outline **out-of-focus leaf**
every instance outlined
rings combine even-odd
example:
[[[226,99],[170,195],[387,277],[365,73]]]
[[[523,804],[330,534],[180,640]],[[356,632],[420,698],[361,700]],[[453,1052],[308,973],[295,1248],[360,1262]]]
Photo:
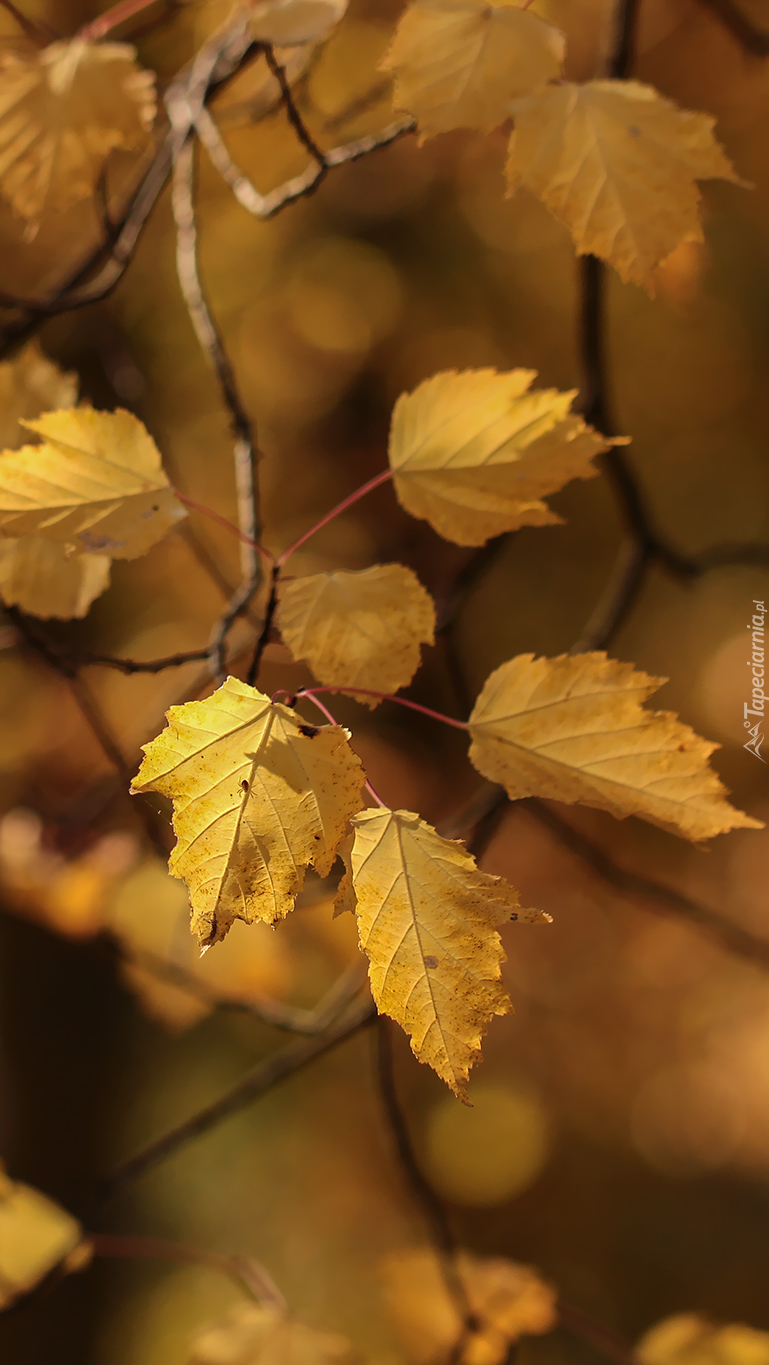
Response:
[[[84,617],[92,603],[109,585],[111,561],[109,557],[93,554],[67,556],[63,545],[42,536],[30,535],[18,538],[0,537],[0,596],[5,604],[19,606],[24,612],[42,618],[70,619]]]
[[[45,213],[59,212],[93,192],[107,156],[115,148],[130,149],[146,144],[156,111],[154,75],[135,64],[136,49],[124,43],[91,43],[75,37],[26,54],[9,51],[0,54],[0,193],[18,214],[34,223]]]
[[[332,28],[341,20],[347,8],[348,0],[263,0],[250,8],[250,27],[255,41],[287,46],[317,42],[327,37]]]
[[[506,1358],[511,1343],[523,1335],[548,1333],[557,1323],[556,1293],[530,1268],[502,1258],[479,1258],[463,1251],[458,1257],[457,1268],[465,1287],[471,1309],[479,1322],[479,1330],[465,1337],[457,1365],[498,1365]],[[426,1248],[395,1252],[382,1261],[382,1275],[388,1307],[396,1329],[415,1365],[426,1365],[441,1358],[463,1337],[462,1326],[455,1306],[448,1293],[434,1252]]]
[[[637,1344],[635,1354],[642,1365],[769,1365],[769,1333],[740,1324],[717,1325],[696,1314],[678,1314],[665,1319],[648,1330]]]
[[[189,1365],[353,1365],[357,1358],[349,1342],[343,1336],[308,1327],[273,1308],[254,1304],[241,1304],[231,1310],[223,1320],[202,1330],[193,1341]]]
[[[10,1180],[0,1165],[0,1309],[8,1307],[19,1296],[29,1291],[78,1246],[82,1239],[82,1230],[79,1223],[54,1201],[32,1187]]]
[[[535,91],[560,75],[565,51],[564,34],[539,16],[512,3],[490,4],[480,0],[415,0],[401,17],[391,46],[379,67],[395,73],[394,107],[415,115],[423,138],[463,126],[489,132],[508,117],[510,99]]]
[[[73,407],[78,400],[78,377],[73,373],[64,372],[43,354],[37,340],[33,339],[13,359],[0,362],[0,449],[8,448],[15,449],[29,439],[21,424],[26,419],[35,418],[42,412]]]

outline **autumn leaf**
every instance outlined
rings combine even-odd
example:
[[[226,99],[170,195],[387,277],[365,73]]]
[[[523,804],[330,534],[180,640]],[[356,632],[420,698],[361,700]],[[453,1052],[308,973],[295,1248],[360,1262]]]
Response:
[[[632,80],[600,80],[581,85],[565,82],[513,102],[510,107],[515,120],[506,172],[510,194],[523,187],[538,195],[558,219],[570,229],[578,254],[593,254],[611,263],[624,281],[634,281],[655,294],[654,270],[683,241],[703,241],[698,180],[717,178],[745,186],[713,134],[715,119],[703,113],[682,110],[651,87]]]
[[[508,117],[510,99],[535,91],[560,75],[565,49],[565,35],[537,15],[512,3],[490,4],[480,0],[415,0],[401,17],[391,45],[379,68],[395,73],[394,107],[415,115],[423,139],[462,126],[489,132]]]
[[[389,454],[396,494],[406,510],[415,517],[426,519],[442,537],[463,545],[481,545],[491,537],[528,525],[542,526],[562,521],[541,499],[575,478],[590,478],[598,472],[590,463],[595,455],[612,444],[569,411],[577,391],[529,390],[537,372],[519,369],[504,373],[489,369],[440,372],[397,400],[392,417]]]
[[[144,748],[145,758],[130,790],[134,792],[153,790],[172,799],[177,843],[168,862],[171,873],[187,883],[192,909],[192,928],[205,946],[222,939],[235,919],[273,923],[290,912],[310,864],[323,876],[329,873],[350,816],[361,807],[364,776],[360,762],[348,745],[349,732],[339,726],[305,726],[296,713],[235,678],[229,678],[212,696],[169,709],[167,728]]]
[[[82,1230],[78,1222],[60,1206],[39,1191],[27,1185],[11,1181],[0,1164],[0,1309],[7,1308],[19,1296],[30,1291],[58,1264],[72,1253],[82,1240]]]
[[[75,406],[78,396],[77,376],[72,372],[64,372],[44,355],[36,339],[29,342],[14,359],[0,362],[0,449],[10,448],[15,449],[29,439],[21,424],[24,419],[35,418],[42,412]]]
[[[233,1308],[222,1321],[202,1330],[193,1341],[189,1365],[353,1365],[357,1358],[349,1342],[341,1335],[311,1328],[270,1306],[242,1303]]]
[[[470,717],[471,761],[485,777],[504,786],[512,799],[534,796],[598,807],[621,819],[633,814],[696,842],[735,827],[762,828],[762,823],[733,808],[725,799],[726,791],[707,759],[718,746],[703,739],[671,713],[644,710],[641,703],[665,682],[606,656],[602,651],[547,659],[524,653],[505,663],[489,676]]]
[[[24,612],[42,618],[70,619],[84,617],[92,603],[109,585],[111,560],[107,557],[93,554],[67,557],[63,546],[42,536],[30,536],[18,538],[0,537],[0,596],[5,604],[20,607]]]
[[[434,602],[411,570],[395,563],[354,572],[336,571],[293,580],[281,585],[276,620],[283,639],[296,659],[305,659],[320,682],[332,686],[364,687],[393,694],[410,682],[420,663],[420,645],[434,643],[435,615]],[[378,698],[358,697],[376,706]]]
[[[470,1307],[480,1326],[464,1340],[456,1365],[500,1365],[508,1356],[510,1345],[522,1335],[547,1333],[557,1325],[556,1293],[530,1268],[502,1258],[481,1258],[462,1251],[457,1258],[457,1269],[465,1287]],[[445,1357],[462,1337],[462,1326],[455,1305],[448,1292],[433,1250],[416,1248],[390,1254],[382,1261],[381,1272],[389,1313],[410,1359],[417,1365],[429,1365]]]
[[[43,444],[0,453],[0,528],[5,535],[39,534],[63,544],[74,553],[108,553],[111,558],[131,559],[143,554],[186,513],[174,494],[163,471],[157,447],[139,419],[127,411],[101,412],[85,407],[43,414],[37,420],[25,419],[22,424],[43,437]]]
[[[648,1330],[637,1344],[635,1355],[641,1365],[769,1365],[769,1333],[740,1324],[717,1325],[698,1315],[686,1313],[668,1317]]]
[[[132,149],[147,143],[156,108],[153,74],[136,66],[134,47],[121,43],[92,43],[76,38],[23,54],[7,50],[0,54],[0,192],[17,214],[34,223],[45,213],[60,212],[93,192],[108,154],[115,148]]]
[[[513,1010],[501,978],[501,964],[505,956],[496,926],[511,920],[549,921],[540,911],[521,910],[517,892],[501,878],[483,873],[462,844],[444,838],[414,813],[383,808],[365,810],[353,817],[354,843],[348,856],[361,947],[370,960],[369,977],[376,1006],[405,1029],[417,1059],[431,1066],[460,1098],[466,1099],[465,1085],[470,1069],[480,1056],[480,1041],[493,1016]],[[349,881],[342,894],[349,902]]]
[[[324,40],[331,30],[342,18],[347,8],[348,0],[264,0],[250,7],[250,27],[253,38],[258,42],[291,46]]]

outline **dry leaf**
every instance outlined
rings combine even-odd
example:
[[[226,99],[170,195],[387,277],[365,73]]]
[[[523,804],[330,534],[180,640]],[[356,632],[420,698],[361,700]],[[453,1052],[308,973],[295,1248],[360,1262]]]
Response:
[[[556,1293],[530,1268],[502,1258],[481,1258],[462,1251],[458,1258],[458,1269],[465,1286],[472,1311],[481,1325],[465,1342],[456,1365],[499,1365],[507,1357],[510,1344],[522,1335],[547,1333],[557,1324]],[[382,1262],[382,1274],[389,1311],[409,1357],[418,1365],[428,1365],[443,1358],[461,1337],[462,1327],[455,1305],[449,1296],[434,1253],[427,1249],[413,1249],[392,1254]]]
[[[641,1365],[769,1365],[769,1334],[740,1324],[716,1325],[695,1314],[678,1314],[665,1319],[648,1330],[638,1343],[635,1354]]]
[[[348,0],[265,0],[251,7],[250,30],[255,41],[290,46],[323,40],[344,15],[348,4]]]
[[[599,807],[620,819],[632,814],[696,841],[736,827],[763,828],[762,822],[741,813],[725,800],[726,791],[707,759],[718,746],[703,739],[671,713],[646,711],[640,704],[665,682],[606,656],[602,651],[547,659],[525,653],[507,662],[490,675],[470,715],[471,761],[485,777],[504,786],[512,799],[532,796]]]
[[[316,727],[303,724],[295,712],[236,679],[230,678],[210,697],[170,708],[167,728],[144,748],[145,757],[131,791],[155,790],[174,801],[174,826],[178,839],[168,864],[172,873],[187,883],[192,909],[192,927],[205,946],[222,939],[235,918],[273,923],[290,912],[311,863],[322,877],[330,871],[350,816],[361,807],[364,776],[360,761],[348,745],[349,732],[339,726]]]
[[[0,1164],[0,1309],[6,1308],[19,1296],[30,1291],[38,1283],[82,1241],[82,1230],[78,1222],[56,1203],[34,1188],[10,1180]]]
[[[44,213],[60,212],[76,201],[92,194],[107,156],[114,148],[131,149],[145,145],[155,117],[154,75],[135,65],[136,48],[124,43],[92,43],[76,38],[23,54],[6,51],[0,54],[0,193],[20,216],[34,222]]]
[[[42,412],[74,406],[78,397],[77,377],[74,373],[63,372],[58,366],[43,355],[37,340],[31,340],[14,359],[0,362],[0,449],[10,448],[14,449],[23,444],[28,438],[21,424],[24,419],[35,418]]]
[[[109,585],[111,559],[105,556],[92,554],[67,557],[63,546],[42,536],[29,535],[18,538],[0,537],[0,596],[5,604],[20,607],[24,612],[42,618],[70,619],[84,617],[92,603]]]
[[[510,99],[528,94],[559,76],[565,52],[565,36],[541,17],[512,3],[490,4],[480,0],[415,0],[401,17],[391,46],[379,67],[395,73],[394,107],[416,116],[423,139],[454,128],[469,127],[489,132],[508,117]]]
[[[683,241],[703,241],[698,180],[717,178],[743,185],[713,133],[715,119],[703,113],[682,110],[651,87],[635,81],[603,80],[584,84],[562,83],[512,103],[515,123],[506,173],[510,194],[523,187],[535,193],[570,230],[579,254],[595,254],[615,267],[623,281],[633,280],[654,294],[654,269]]]
[[[465,1099],[465,1085],[470,1069],[480,1056],[480,1042],[493,1015],[511,1012],[512,1006],[501,980],[501,964],[505,957],[496,926],[511,920],[549,921],[540,911],[520,910],[518,893],[503,879],[481,872],[463,844],[445,839],[414,813],[370,808],[353,817],[354,843],[348,856],[361,946],[369,958],[371,990],[378,1009],[398,1022],[409,1036],[413,1052],[420,1061],[431,1066],[460,1098]]]
[[[193,1341],[189,1365],[352,1365],[356,1358],[348,1341],[340,1335],[311,1328],[293,1320],[273,1307],[242,1303],[233,1308],[222,1321],[202,1330]]]
[[[569,411],[577,391],[529,390],[537,372],[519,369],[504,374],[490,369],[440,372],[397,400],[392,417],[389,454],[396,494],[406,510],[415,517],[426,519],[442,537],[463,545],[481,545],[491,537],[526,525],[550,525],[561,520],[541,499],[575,478],[590,478],[598,472],[590,463],[595,455],[612,444]]]
[[[39,534],[72,548],[74,553],[108,553],[111,558],[131,559],[143,554],[187,513],[174,494],[163,471],[157,447],[139,419],[127,411],[101,412],[85,407],[48,413],[22,424],[43,437],[43,444],[0,453],[0,527],[5,535]]]
[[[189,925],[190,905],[184,885],[170,875],[166,865],[157,858],[149,858],[127,876],[111,897],[106,914],[106,925],[119,941],[125,955],[120,973],[128,986],[135,992],[146,1013],[176,1032],[190,1027],[210,1012],[212,996],[247,999],[256,994],[285,996],[294,982],[292,953],[285,937],[272,933],[266,925],[233,924],[225,940],[202,957]],[[173,968],[180,968],[186,987],[173,980]],[[169,967],[168,975],[162,974],[163,963]]]
[[[319,682],[334,686],[359,686],[393,694],[409,683],[420,665],[420,645],[434,643],[435,617],[434,603],[413,572],[400,564],[387,564],[355,572],[335,571],[290,581],[281,586],[276,621],[281,634],[296,660],[306,659]],[[376,706],[378,699],[359,696]]]

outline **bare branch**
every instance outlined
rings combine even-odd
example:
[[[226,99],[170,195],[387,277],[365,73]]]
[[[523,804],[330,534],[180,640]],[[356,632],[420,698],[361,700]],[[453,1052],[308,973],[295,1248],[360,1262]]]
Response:
[[[733,0],[700,0],[700,3],[713,12],[745,51],[751,57],[766,58],[769,54],[769,33],[756,27]]]
[[[265,1059],[215,1102],[200,1111],[150,1144],[116,1169],[103,1184],[103,1196],[109,1198],[125,1185],[138,1178],[171,1156],[188,1142],[208,1131],[286,1078],[352,1036],[377,1016],[372,999],[368,997],[355,1003],[321,1034],[292,1044]]]

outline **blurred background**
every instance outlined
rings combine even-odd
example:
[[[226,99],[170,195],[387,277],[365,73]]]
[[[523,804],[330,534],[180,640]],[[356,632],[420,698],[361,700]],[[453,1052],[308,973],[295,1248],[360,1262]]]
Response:
[[[506,974],[517,1013],[492,1025],[465,1110],[396,1038],[397,1081],[421,1160],[466,1248],[535,1264],[567,1300],[633,1338],[667,1313],[692,1310],[769,1329],[769,975],[653,903],[619,895],[525,810],[508,810],[482,860],[553,917],[552,929],[509,926]],[[199,965],[187,932],[185,894],[147,849],[136,809],[81,717],[65,681],[22,648],[10,625],[0,633],[1,1151],[11,1173],[82,1211],[97,1175],[223,1091],[282,1038],[252,1019],[227,1015],[117,959],[106,934],[181,962],[223,993],[257,991],[310,1007],[358,953],[349,916],[332,922],[327,887],[311,881],[296,913],[276,931],[240,926]],[[412,136],[330,175],[318,193],[265,224],[248,216],[200,153],[198,195],[202,276],[259,435],[266,544],[282,549],[333,504],[384,467],[389,413],[397,395],[441,368],[534,367],[543,386],[579,388],[577,269],[569,236],[532,197],[503,198],[506,129],[488,136],[454,133],[419,146]],[[769,538],[769,62],[747,54],[700,0],[642,0],[634,74],[690,108],[707,110],[749,191],[715,183],[704,187],[707,246],[684,244],[658,273],[658,298],[609,278],[609,357],[617,423],[660,532],[684,553]],[[383,1297],[382,1267],[399,1248],[425,1243],[426,1230],[398,1166],[377,1090],[370,1029],[170,1159],[111,1205],[104,1229],[147,1233],[261,1259],[303,1321],[345,1333],[374,1365],[400,1365],[409,1358]],[[107,301],[46,323],[40,335],[44,352],[78,375],[82,395],[99,407],[133,409],[156,438],[172,483],[231,520],[236,514],[228,419],[178,293],[168,194],[159,202],[124,281]],[[577,640],[603,589],[623,534],[611,487],[604,478],[572,485],[551,501],[565,523],[511,535],[496,549],[418,675],[410,696],[462,715],[492,668],[521,650],[557,654]],[[721,745],[714,762],[740,807],[769,820],[766,769],[743,749],[747,621],[769,590],[767,569],[729,566],[682,584],[654,569],[610,652],[666,679],[657,702]],[[202,1268],[100,1261],[0,1318],[0,1357],[19,1365],[186,1365],[190,1335],[238,1297],[231,1284]],[[54,640],[140,659],[202,646],[239,572],[237,541],[195,513],[141,560],[115,563],[111,585],[84,621],[45,627]],[[561,810],[619,865],[667,883],[769,940],[769,831],[728,834],[703,852],[636,821]],[[384,800],[440,822],[471,800],[479,785],[456,734],[390,706],[374,711],[344,699],[334,703]],[[382,127],[392,118],[388,83],[376,69],[400,10],[388,0],[356,0],[323,50],[296,54],[296,100],[325,147]],[[294,560],[296,573],[401,561],[444,603],[470,555],[406,516],[385,486],[313,539]],[[260,57],[212,102],[232,155],[263,192],[306,166]],[[0,209],[0,289],[42,293],[98,239],[99,224],[87,203],[59,216],[28,241],[18,221]],[[208,686],[199,664],[150,677],[83,671],[132,770],[169,704]],[[134,41],[163,86],[232,9],[228,0],[185,0],[151,12]],[[567,29],[571,78],[601,74],[612,31],[612,5],[594,0],[534,0],[534,9]],[[522,1344],[530,1365],[587,1365],[597,1357],[561,1330]],[[67,36],[99,10],[72,0],[26,0],[28,14]],[[304,684],[310,676],[272,642],[259,681],[265,691]],[[255,625],[243,621],[233,633],[233,672],[245,669]],[[108,191],[117,203],[136,163],[116,153]],[[745,14],[769,28],[763,0],[740,0]],[[15,42],[14,19],[1,14],[0,31]]]

